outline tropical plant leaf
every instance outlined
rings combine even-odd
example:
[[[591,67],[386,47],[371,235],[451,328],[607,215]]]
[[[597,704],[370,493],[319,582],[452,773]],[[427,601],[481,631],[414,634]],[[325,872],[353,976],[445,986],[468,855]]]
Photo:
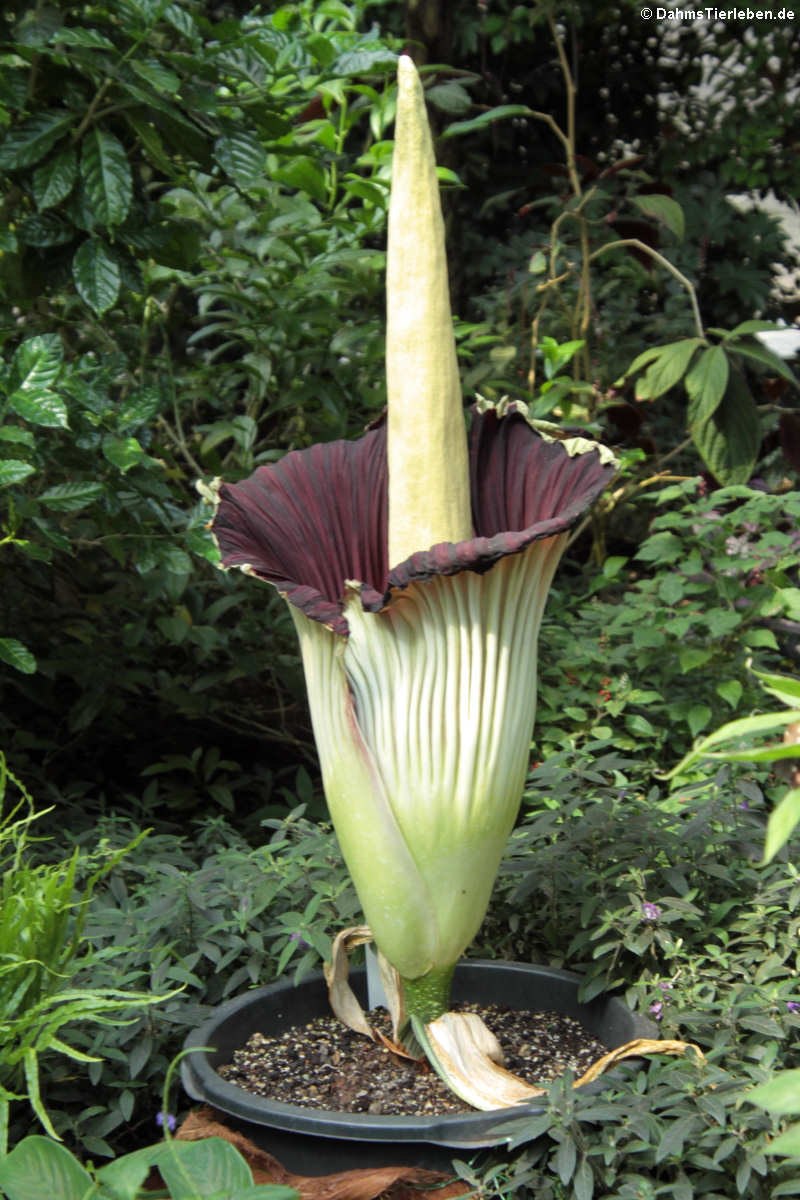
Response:
[[[759,319],[749,319],[737,325],[737,326],[728,332],[720,331],[726,339],[735,339],[742,336],[754,334],[760,332],[780,332],[783,327],[772,322]]]
[[[306,192],[311,197],[321,203],[325,203],[327,196],[327,185],[324,173],[314,159],[307,156],[298,156],[279,168],[274,173],[274,178],[287,186]]]
[[[133,59],[130,64],[131,68],[138,76],[157,90],[165,92],[171,95],[179,90],[181,83],[180,77],[172,71],[165,67],[156,60],[141,60]]]
[[[18,459],[0,459],[0,487],[6,487],[21,482],[34,473],[36,469],[32,464]]]
[[[102,441],[102,450],[105,457],[124,474],[133,467],[139,464],[147,457],[139,441],[133,437],[120,437],[108,434]]]
[[[669,772],[664,774],[663,778],[670,779],[680,774],[695,762],[705,757],[726,758],[727,752],[718,748],[724,743],[740,741],[753,735],[770,732],[795,723],[800,722],[800,708],[784,712],[764,714],[738,719],[725,724],[703,739]]]
[[[719,345],[704,350],[687,374],[685,380],[685,385],[689,400],[688,419],[690,427],[710,419],[719,406],[727,386],[729,375],[729,361],[725,352]]]
[[[48,489],[39,496],[40,501],[53,510],[65,512],[78,511],[94,501],[103,494],[104,488],[101,483],[90,481],[74,481],[56,485]]]
[[[215,158],[221,168],[242,187],[246,187],[263,175],[266,163],[266,153],[257,138],[250,134],[242,132],[218,138],[214,145]]]
[[[745,483],[750,479],[758,454],[761,438],[760,422],[755,403],[741,372],[735,368],[730,371],[727,388],[719,405],[709,418],[699,422],[691,428],[692,437],[701,456],[716,479],[723,485]]]
[[[770,862],[782,847],[786,844],[794,830],[800,822],[800,788],[793,788],[784,796],[768,818],[763,857],[763,864]],[[797,1109],[792,1110],[800,1112],[800,1088],[796,1094]]]
[[[796,1157],[800,1156],[800,1124],[795,1124],[772,1140],[765,1148],[765,1153]],[[776,1190],[774,1195],[778,1194]]]
[[[97,316],[102,316],[117,300],[120,291],[121,275],[119,265],[106,244],[97,238],[88,238],[78,249],[73,259],[72,270],[77,291],[86,304],[93,309]]]
[[[664,347],[658,346],[649,348],[637,355],[620,378],[614,382],[614,386],[619,387],[623,386],[628,378],[649,363],[650,363],[662,353]]]
[[[78,175],[78,159],[74,149],[68,146],[58,154],[42,163],[32,174],[32,190],[37,209],[41,212],[56,205],[68,196],[73,187]]]
[[[752,674],[760,680],[764,690],[775,696],[789,707],[800,708],[800,679],[780,674],[768,673],[753,670]]]
[[[685,220],[683,210],[678,202],[669,196],[660,194],[649,194],[630,197],[634,204],[647,215],[654,217],[665,224],[675,235],[679,240],[683,240],[685,229]]]
[[[470,109],[472,101],[468,91],[460,84],[454,81],[450,81],[433,86],[425,91],[425,100],[443,111],[457,115],[462,115]]]
[[[659,353],[650,364],[644,374],[637,382],[635,392],[637,399],[655,400],[676,384],[685,374],[697,350],[703,343],[703,339],[697,337],[687,338],[661,348]]]
[[[527,106],[513,104],[498,106],[469,119],[451,124],[440,136],[442,139],[468,133],[486,126],[497,120],[514,116],[531,116],[531,110]]]
[[[250,1168],[232,1144],[220,1138],[213,1137],[199,1141],[180,1144],[179,1154],[165,1153],[159,1157],[159,1169],[173,1200],[194,1200],[198,1196],[219,1194],[239,1195],[245,1189],[253,1187],[253,1177]]]
[[[55,44],[68,45],[91,49],[101,49],[114,51],[115,47],[113,43],[97,30],[74,27],[60,27],[51,36],[50,41]]]
[[[17,670],[24,674],[34,674],[37,669],[37,663],[34,655],[16,638],[0,638],[0,659]]]
[[[63,359],[63,347],[58,334],[42,334],[29,338],[18,347],[12,362],[12,376],[16,393],[24,391],[34,393],[49,389],[56,380],[61,370]]]
[[[98,128],[94,128],[83,140],[80,166],[86,194],[96,221],[110,229],[122,223],[128,215],[132,197],[132,179],[126,151],[117,138]]]
[[[745,358],[758,363],[791,383],[796,387],[800,387],[800,382],[783,360],[766,346],[752,338],[745,341],[730,342],[728,346],[730,353],[739,355]]]
[[[42,159],[52,147],[66,132],[75,119],[73,114],[60,110],[40,113],[30,117],[11,129],[5,136],[0,147],[0,170],[14,170],[34,165]]]
[[[50,1137],[30,1135],[17,1145],[0,1163],[0,1187],[10,1200],[82,1200],[93,1193],[92,1180],[88,1172],[66,1148]]]
[[[33,393],[19,390],[13,393],[9,399],[9,404],[18,415],[32,424],[48,427],[68,428],[68,408],[61,397],[51,391],[44,391]]]

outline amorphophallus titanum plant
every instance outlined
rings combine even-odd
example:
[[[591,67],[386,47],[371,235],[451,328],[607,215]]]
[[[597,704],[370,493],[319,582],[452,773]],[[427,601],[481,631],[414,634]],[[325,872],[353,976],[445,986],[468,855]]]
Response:
[[[523,404],[476,405],[465,427],[449,301],[444,233],[434,157],[421,84],[409,57],[400,61],[387,266],[387,422],[354,441],[338,441],[291,453],[237,485],[220,484],[213,528],[225,568],[238,567],[274,585],[288,602],[299,636],[324,789],[340,845],[377,946],[402,979],[406,1013],[424,1024],[447,1012],[452,969],[480,926],[523,790],[536,702],[537,638],[547,593],[571,526],[597,497],[615,470],[611,453],[583,439],[556,440],[531,427]]]

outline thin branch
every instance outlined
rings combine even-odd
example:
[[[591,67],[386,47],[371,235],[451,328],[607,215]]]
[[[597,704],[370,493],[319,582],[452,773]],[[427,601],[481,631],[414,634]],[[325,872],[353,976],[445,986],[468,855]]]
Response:
[[[705,338],[705,333],[699,309],[695,288],[688,278],[684,275],[666,258],[647,244],[636,238],[626,238],[604,244],[590,255],[592,261],[610,249],[629,247],[638,249],[651,257],[676,278],[686,290],[690,298],[696,329],[699,337]]]
[[[574,194],[581,196],[581,187],[575,163],[575,104],[577,91],[560,36],[551,9],[547,15],[550,29],[556,48],[562,74],[565,84],[567,100],[567,133],[565,143],[567,151],[567,165]]]

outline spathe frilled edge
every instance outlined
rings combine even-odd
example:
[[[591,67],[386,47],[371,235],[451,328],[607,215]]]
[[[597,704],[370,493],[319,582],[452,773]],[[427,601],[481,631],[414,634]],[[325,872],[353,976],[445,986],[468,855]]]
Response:
[[[616,460],[608,449],[583,438],[560,440],[528,419],[526,406],[517,401],[493,406],[482,400],[471,410],[469,445],[473,538],[457,543],[446,542],[424,549],[389,569],[387,558],[387,481],[385,424],[352,441],[342,440],[288,453],[279,463],[260,467],[240,485],[215,484],[217,509],[211,526],[226,570],[235,566],[269,583],[311,619],[346,637],[349,631],[343,609],[346,582],[360,580],[362,608],[375,612],[390,604],[394,593],[414,583],[467,570],[484,574],[502,557],[523,551],[535,541],[555,536],[570,528],[598,497],[616,471]]]

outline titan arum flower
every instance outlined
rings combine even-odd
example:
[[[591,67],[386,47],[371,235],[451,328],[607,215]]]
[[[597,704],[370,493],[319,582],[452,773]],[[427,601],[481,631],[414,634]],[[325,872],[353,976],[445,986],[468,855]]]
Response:
[[[220,484],[213,528],[225,568],[238,567],[275,586],[287,601],[298,632],[325,792],[344,858],[378,947],[402,977],[407,1012],[427,1022],[447,1010],[451,972],[481,924],[524,785],[536,703],[537,638],[547,593],[571,526],[597,497],[615,469],[611,453],[584,440],[555,441],[531,427],[523,404],[476,405],[465,427],[449,301],[443,226],[434,157],[421,86],[412,61],[400,58],[387,266],[387,421],[355,441],[338,441],[291,453],[237,485]]]

